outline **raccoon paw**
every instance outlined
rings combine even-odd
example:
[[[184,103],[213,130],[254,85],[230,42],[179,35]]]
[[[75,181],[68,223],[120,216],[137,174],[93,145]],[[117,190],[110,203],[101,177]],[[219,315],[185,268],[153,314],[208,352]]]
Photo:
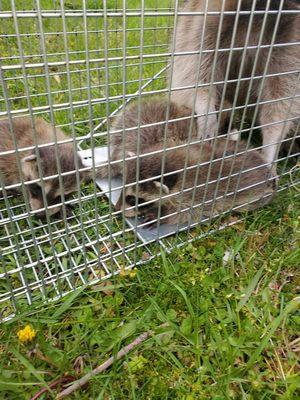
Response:
[[[233,141],[237,141],[236,142],[241,140],[241,131],[240,133],[237,129],[233,129],[229,134],[229,139]]]
[[[277,170],[276,165],[272,165],[269,170],[269,172],[266,177],[266,178],[268,181],[268,186],[272,188],[275,191],[277,191],[279,184],[279,175],[277,174]]]
[[[69,218],[73,216],[74,215],[73,212],[73,207],[72,205],[68,205],[67,207],[66,205],[66,214],[67,218]]]
[[[197,120],[197,125],[198,137],[201,138],[206,139],[214,137],[217,127],[217,123],[216,116],[214,115],[203,115],[205,116],[198,117]]]
[[[147,212],[142,215],[142,223],[145,224],[147,224],[142,228],[147,229],[152,229],[156,227],[158,223],[158,219],[157,221],[158,215],[158,210],[156,209],[149,209],[151,210],[147,210]]]

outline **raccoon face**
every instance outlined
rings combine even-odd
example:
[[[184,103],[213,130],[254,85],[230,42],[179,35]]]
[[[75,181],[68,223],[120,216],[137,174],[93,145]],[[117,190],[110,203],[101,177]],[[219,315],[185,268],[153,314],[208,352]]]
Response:
[[[42,187],[40,183],[33,183],[28,186],[29,199],[31,208],[34,212],[36,210],[43,209],[39,212],[35,214],[39,217],[45,217],[46,215],[45,205],[43,200],[43,196]],[[45,192],[47,204],[48,207],[62,202],[61,196],[59,192],[51,188],[51,184],[45,185]],[[57,213],[61,210],[61,205],[56,207],[52,207],[48,208],[48,214],[53,215]],[[73,191],[67,192],[65,190],[65,198],[75,190],[75,187]],[[56,182],[53,182],[54,186],[56,186]]]
[[[60,149],[59,154],[60,167],[61,173],[74,171],[69,175],[61,176],[63,191],[65,198],[72,193],[78,191],[75,171],[76,171],[72,147],[64,146],[64,149]],[[44,180],[44,187],[47,204],[47,211],[48,215],[53,215],[62,210],[60,206],[48,208],[62,202],[62,196],[58,175],[53,178]],[[41,180],[27,185],[28,195],[31,208],[33,211],[40,210],[36,215],[39,217],[44,217],[46,213]],[[39,149],[40,151],[40,160],[43,177],[41,178],[58,174],[55,151],[54,146]],[[22,161],[22,169],[25,181],[40,179],[38,168],[37,158],[35,154],[25,157]],[[78,167],[82,168],[83,166],[79,157],[76,155],[78,158]],[[84,178],[81,173],[80,179]]]
[[[122,210],[126,217],[138,217],[146,222],[157,219],[158,210],[160,206],[160,216],[164,215],[165,211],[169,208],[171,201],[174,201],[171,192],[174,188],[178,180],[179,175],[177,171],[176,163],[170,162],[168,156],[166,160],[163,179],[161,181],[162,155],[152,155],[141,159],[139,165],[139,182],[136,183],[136,161],[129,161],[126,166],[126,185],[124,189],[124,197],[125,201],[123,207],[123,197],[122,195],[115,209]]]
[[[123,212],[126,217],[135,217],[136,215],[141,218],[148,213],[150,209],[157,207],[158,209],[160,194],[160,182],[155,181],[153,182],[148,182],[145,184],[138,184],[125,188],[125,194],[124,192],[125,202]],[[162,183],[162,196],[170,193],[167,186]],[[161,198],[161,205],[167,200]]]

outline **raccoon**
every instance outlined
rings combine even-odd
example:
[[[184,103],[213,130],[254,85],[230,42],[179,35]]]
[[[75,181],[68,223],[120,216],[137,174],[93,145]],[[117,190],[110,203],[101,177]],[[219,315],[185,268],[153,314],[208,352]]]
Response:
[[[115,208],[123,211],[126,217],[132,217],[137,216],[142,222],[151,227],[157,223],[159,204],[161,203],[160,222],[169,224],[194,223],[209,219],[232,209],[238,212],[250,211],[261,207],[269,203],[274,197],[276,186],[275,178],[270,178],[270,169],[260,153],[254,149],[247,149],[247,145],[243,142],[226,141],[225,139],[215,138],[213,147],[215,147],[214,157],[211,161],[212,148],[209,144],[191,143],[187,149],[183,147],[165,151],[164,173],[161,178],[162,164],[162,147],[160,143],[150,146],[147,150],[150,155],[140,156],[139,171],[139,182],[136,184],[136,162],[132,159],[128,159],[125,165],[125,200],[124,209],[121,199]]]
[[[177,55],[174,59],[174,63],[170,79],[172,86],[171,101],[191,107],[195,98],[195,112],[198,116],[197,123],[199,137],[208,137],[217,135],[217,114],[222,96],[230,106],[235,102],[243,112],[249,98],[247,110],[252,111],[258,103],[258,122],[261,127],[263,139],[263,150],[267,163],[273,163],[277,159],[280,143],[295,127],[300,110],[300,91],[298,78],[300,66],[300,14],[285,11],[300,10],[299,1],[283,0],[270,1],[264,0],[215,0],[211,1],[201,0],[190,0],[185,2],[182,11],[186,13],[193,12],[218,12],[219,14],[208,14],[205,21],[204,15],[179,15],[174,38],[175,44],[174,51]],[[177,89],[198,84],[207,84],[196,89]],[[223,14],[222,25],[220,14],[221,10],[235,12],[231,14]],[[228,83],[210,84],[212,82],[224,82],[228,70]],[[235,27],[236,11],[243,11],[239,16]],[[219,51],[215,51],[219,37]],[[268,2],[271,13],[262,12],[268,9]],[[250,11],[256,12],[251,20]],[[281,9],[283,4],[277,25],[278,13]],[[199,56],[200,48],[204,52]],[[274,47],[270,48],[274,39]],[[236,49],[230,52],[231,47]],[[270,50],[270,63],[268,60]],[[184,55],[178,54],[184,51]]]
[[[140,107],[135,103],[125,109],[124,116],[120,115],[111,123],[114,131],[122,130],[124,124],[125,132],[112,132],[110,140],[111,150],[110,168],[111,176],[122,175],[125,185],[124,193],[125,201],[124,208],[122,203],[123,195],[116,206],[117,210],[122,210],[127,217],[135,216],[144,217],[146,222],[150,220],[157,211],[160,192],[164,197],[161,202],[162,208],[162,223],[186,222],[188,218],[199,221],[201,206],[191,210],[194,186],[196,186],[195,199],[195,205],[203,202],[206,192],[206,198],[211,199],[203,207],[203,213],[208,217],[216,214],[222,207],[226,209],[232,202],[242,210],[258,208],[272,200],[274,189],[274,184],[269,167],[265,165],[263,157],[256,149],[245,153],[246,144],[242,142],[215,138],[213,143],[199,143],[195,121],[191,116],[191,110],[171,102],[169,109],[169,119],[174,120],[169,122],[165,133],[167,103],[166,99],[152,99],[151,101],[141,102]],[[98,171],[98,177],[108,177],[108,166],[102,166]],[[179,214],[178,207],[180,203],[182,188],[184,192],[182,200],[187,210]],[[226,198],[226,189],[234,192],[239,180],[238,194],[232,194]],[[218,187],[217,197],[225,197],[216,201],[212,207],[212,199]],[[188,155],[185,181],[183,182],[186,154]],[[164,156],[165,158],[163,178],[160,177]],[[140,118],[140,131],[136,128],[138,124],[138,114]],[[205,183],[207,179],[211,181],[205,190]],[[137,149],[138,134],[140,143],[138,154]],[[189,136],[191,140],[188,149],[186,147]],[[220,159],[224,156],[224,151],[226,157],[223,164]],[[238,154],[235,158],[231,156],[236,150]],[[125,160],[123,160],[123,142],[124,144]],[[197,174],[197,164],[202,164]],[[213,163],[210,169],[209,165],[211,158]],[[238,176],[242,166],[244,171]],[[175,216],[166,217],[174,212]],[[219,173],[221,179],[217,184]],[[139,183],[135,184],[138,175]]]
[[[21,150],[34,146],[34,133],[31,119],[26,117],[20,118],[13,118],[12,123],[13,134],[17,145],[19,154],[13,153],[5,154],[5,152],[15,149],[13,139],[10,128],[9,120],[0,120],[0,169],[1,183],[4,187],[20,183],[22,178],[26,182],[58,174],[56,159],[55,145],[51,145],[39,148],[40,159],[42,176],[39,176],[37,157],[35,150]],[[57,149],[61,172],[65,172],[74,171],[74,174],[65,175],[61,177],[65,197],[78,189],[76,184],[75,165],[75,161],[74,157],[77,157],[78,167],[83,168],[81,160],[77,154],[74,155],[72,143],[63,143],[57,145]],[[25,184],[32,211],[41,210],[34,214],[40,217],[45,216],[45,205],[43,199],[42,186],[41,181]],[[34,123],[37,142],[38,145],[45,144],[53,144],[55,138],[54,128],[41,118],[37,118]],[[61,195],[58,176],[44,181],[44,185],[47,202],[47,206],[51,206],[61,202]],[[55,127],[56,137],[58,142],[67,139],[66,135],[59,129]],[[60,211],[62,207],[48,207],[47,214],[52,215]],[[80,175],[81,180],[89,180],[89,173],[82,171]],[[19,157],[21,166],[21,172],[18,167],[17,157]],[[19,191],[23,190],[20,186],[10,191]]]

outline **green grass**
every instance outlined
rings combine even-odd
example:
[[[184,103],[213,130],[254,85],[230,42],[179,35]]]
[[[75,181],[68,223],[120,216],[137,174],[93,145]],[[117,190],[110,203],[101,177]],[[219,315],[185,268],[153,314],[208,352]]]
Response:
[[[122,360],[115,363],[111,369],[93,379],[87,388],[76,393],[72,398],[77,399],[251,399],[296,399],[299,394],[299,343],[298,339],[300,318],[295,298],[299,289],[299,225],[297,221],[299,203],[285,193],[273,206],[251,215],[246,222],[235,226],[204,240],[197,241],[170,255],[164,255],[140,269],[135,277],[124,276],[114,278],[107,286],[100,284],[69,296],[58,303],[45,305],[27,316],[23,315],[1,327],[1,348],[0,363],[2,371],[0,390],[12,399],[29,398],[45,381],[49,382],[67,372],[80,376],[115,353],[145,330],[154,329],[155,335]],[[27,321],[37,330],[36,341],[27,345],[19,344],[15,333]],[[227,250],[233,255],[229,262],[224,264],[223,257]],[[163,322],[168,322],[169,327],[155,330]],[[82,360],[82,369],[78,370],[78,359]],[[289,207],[284,206],[289,199]]]
[[[130,277],[127,273],[111,278],[108,283],[99,283],[76,291],[56,302],[42,302],[40,291],[32,291],[34,305],[29,309],[24,295],[17,298],[18,314],[15,319],[0,326],[0,399],[29,399],[42,387],[66,373],[79,378],[147,330],[154,330],[154,335],[104,373],[93,378],[87,387],[76,392],[71,398],[83,400],[88,399],[215,399],[296,399],[300,397],[299,338],[300,325],[299,304],[296,300],[300,285],[299,217],[300,203],[299,192],[294,188],[279,193],[270,206],[245,216],[244,221],[232,227],[201,239],[195,239],[213,226],[200,227],[178,237],[194,241],[169,254],[164,254],[138,269],[136,276]],[[91,115],[87,105],[74,109],[72,116],[69,108],[55,110],[55,124],[62,125],[65,132],[79,136],[88,134],[90,116],[97,124],[106,114],[105,104],[94,104]],[[65,59],[63,40],[54,33],[62,30],[61,19],[52,18],[43,20],[44,31],[52,34],[45,36],[49,61],[60,61]],[[27,108],[25,87],[21,70],[5,72],[12,111]],[[32,107],[47,106],[44,70],[40,67],[29,70],[28,82]],[[50,69],[50,84],[53,103],[60,105],[69,101],[66,66]],[[108,212],[107,202],[101,199],[83,202],[83,220],[89,240],[97,240],[97,229],[90,223],[95,217],[95,208],[100,216]],[[88,98],[86,64],[71,67],[72,101],[80,101]],[[2,239],[10,233],[12,247],[20,244],[20,236],[13,236],[20,228],[23,240],[32,240],[28,220],[23,218],[16,224],[8,224],[0,230],[0,245],[2,249],[9,245],[8,239]],[[167,28],[157,31],[145,31],[144,44],[149,45],[143,52],[155,53],[166,51],[170,33]],[[75,265],[96,260],[101,251],[98,247],[86,249],[57,258],[66,270],[72,261]],[[122,20],[115,18],[109,20],[109,48],[121,49],[110,51],[109,57],[122,56]],[[90,76],[92,99],[105,97],[105,76],[102,63],[94,63]],[[137,29],[127,34],[127,55],[139,55],[140,18],[129,18],[127,27]],[[30,63],[41,63],[39,38],[32,36],[22,36],[22,45]],[[21,277],[34,281],[33,270],[29,268],[24,272],[11,274],[9,280],[1,279],[0,294],[22,286]],[[122,62],[114,62],[110,71],[110,96],[122,95]],[[69,34],[70,60],[85,59],[84,34]],[[102,58],[104,40],[103,33],[90,33],[89,48],[91,58]],[[1,57],[8,57],[19,54],[16,37],[2,38],[0,42]],[[17,338],[17,331],[29,322],[38,332],[33,343],[21,344]],[[58,234],[50,247],[48,238],[41,247],[45,256],[62,253],[64,247]],[[150,78],[166,64],[166,58],[143,66],[142,79]],[[20,33],[32,33],[38,31],[37,19],[19,20]],[[166,18],[146,18],[145,27],[170,27],[173,21]],[[35,261],[35,247],[18,252],[17,259],[21,265],[28,265],[30,256]],[[68,18],[67,31],[82,31],[84,27],[82,18]],[[138,80],[139,68],[130,61],[126,70],[126,81]],[[2,268],[12,271],[16,266],[16,258],[8,254],[2,257]],[[84,243],[83,231],[79,229],[74,237],[70,236],[70,247]],[[102,30],[103,19],[89,18],[88,30]],[[24,211],[19,198],[9,200],[16,216]],[[13,311],[13,302],[1,303],[1,315],[5,317]],[[12,20],[3,20],[2,32],[14,33]],[[45,233],[39,221],[31,219],[38,238]],[[81,9],[81,1],[64,2],[67,10]],[[43,9],[59,8],[59,2],[41,1]],[[165,88],[165,79],[150,84],[148,90]],[[64,230],[63,223],[51,220],[53,233]],[[126,93],[134,93],[138,88],[138,81],[127,84]],[[23,1],[16,7],[31,9],[35,7],[35,2]],[[50,299],[56,295],[52,286],[46,285],[46,297]],[[127,8],[140,8],[140,1],[127,1]],[[119,221],[108,225],[116,232],[123,227]],[[48,277],[43,263],[37,269],[40,276]],[[80,280],[78,275],[70,277],[73,286],[79,286]],[[54,259],[46,267],[53,272],[58,266]],[[84,194],[93,194],[93,184],[83,188]],[[97,8],[99,2],[87,1],[87,8]],[[110,112],[119,105],[121,101],[110,101]],[[125,244],[132,244],[133,234],[123,238]],[[108,1],[108,7],[121,6],[122,2]],[[14,64],[20,61],[5,58],[4,65]],[[82,276],[87,282],[91,279],[87,270],[83,270]],[[66,280],[60,279],[60,291],[66,290]],[[10,2],[2,1],[2,9],[10,9]],[[156,1],[146,1],[146,7],[155,7]],[[169,7],[169,1],[161,1],[159,7]],[[9,217],[2,201],[3,218]],[[101,235],[105,235],[107,229],[99,225]],[[134,255],[138,259],[142,256],[143,248]],[[158,245],[152,245],[150,250],[159,252]],[[0,111],[6,110],[1,96]],[[174,244],[177,238],[169,238],[168,245]],[[45,112],[40,115],[49,120],[49,114]],[[223,257],[229,253],[229,261],[225,263]],[[54,393],[40,398],[55,398]],[[167,321],[168,327],[156,328]],[[68,226],[75,229],[75,220]],[[72,133],[72,121],[76,129]]]

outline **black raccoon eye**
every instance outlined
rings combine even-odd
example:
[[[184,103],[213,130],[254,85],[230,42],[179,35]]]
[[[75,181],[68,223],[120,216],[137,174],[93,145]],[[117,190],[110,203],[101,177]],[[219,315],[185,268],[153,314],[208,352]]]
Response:
[[[131,205],[129,206],[134,206],[136,202],[136,198],[133,196],[130,195],[126,196],[125,200],[127,204]]]
[[[38,198],[36,197],[41,197],[42,195],[42,190],[40,186],[36,183],[34,183],[29,185],[29,190],[32,196],[33,197]]]
[[[136,202],[136,200],[137,200],[137,204],[141,205],[141,204],[145,203],[145,200],[143,198],[139,198],[135,199],[137,198],[135,196],[128,195],[125,199],[126,203],[130,205],[131,206],[135,206]]]

